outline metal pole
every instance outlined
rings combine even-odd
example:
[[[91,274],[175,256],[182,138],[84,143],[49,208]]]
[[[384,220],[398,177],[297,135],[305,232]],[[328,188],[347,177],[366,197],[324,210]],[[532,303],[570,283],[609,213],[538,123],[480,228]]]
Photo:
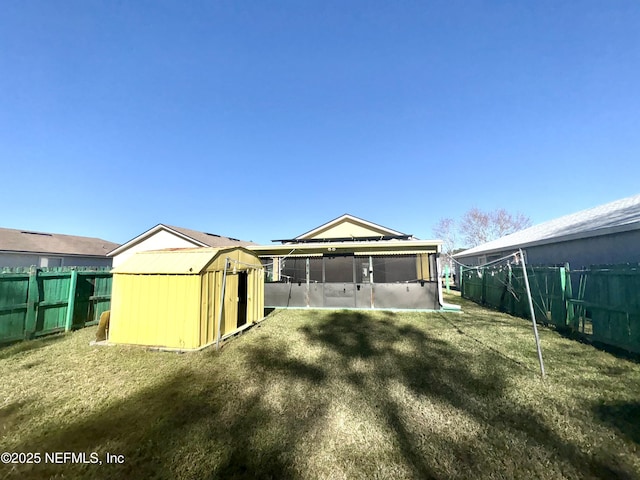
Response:
[[[542,379],[546,378],[545,377],[545,372],[542,354],[541,350],[534,309],[530,288],[524,255],[523,254],[522,249],[519,249],[519,254],[522,261],[523,270],[524,274],[524,279],[528,297],[528,301],[532,318],[533,328],[536,344]]]
[[[221,290],[221,294],[219,312],[217,329],[216,348],[219,351],[219,345],[221,337],[221,329],[223,309],[225,298],[225,291],[227,271],[229,262],[228,256],[225,260],[225,263],[223,277]]]
[[[374,277],[373,266],[372,257],[370,254],[369,259],[369,275],[370,293],[371,291],[370,298],[370,304],[372,309],[376,308],[375,307],[374,296]]]
[[[306,307],[310,307],[310,258],[306,257],[305,265],[306,273]]]

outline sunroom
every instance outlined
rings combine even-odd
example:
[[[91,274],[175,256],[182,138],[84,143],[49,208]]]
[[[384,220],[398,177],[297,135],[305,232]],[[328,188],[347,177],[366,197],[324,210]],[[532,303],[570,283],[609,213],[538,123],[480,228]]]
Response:
[[[405,309],[435,310],[440,309],[437,257],[441,244],[439,240],[419,240],[409,235],[348,215],[344,215],[293,239],[279,240],[280,245],[248,247],[260,257],[265,269],[265,308],[309,307],[314,308]]]

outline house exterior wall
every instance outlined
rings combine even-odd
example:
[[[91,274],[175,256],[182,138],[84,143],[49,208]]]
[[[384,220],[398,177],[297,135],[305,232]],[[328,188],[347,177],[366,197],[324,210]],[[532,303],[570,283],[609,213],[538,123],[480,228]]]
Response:
[[[578,269],[592,265],[635,263],[640,262],[640,231],[631,231],[612,234],[528,247],[523,248],[526,252],[526,260],[529,265],[561,265],[568,262],[571,269]],[[476,265],[505,256],[515,251],[519,247],[514,247],[504,251],[464,257],[457,257],[457,260],[466,265]]]
[[[108,257],[101,258],[97,257],[67,256],[53,253],[33,254],[4,252],[0,254],[0,268],[5,267],[11,268],[37,266],[37,267],[48,266],[74,266],[97,267],[108,267],[112,266],[112,259]],[[43,264],[43,258],[62,258],[61,265]]]
[[[592,265],[634,263],[640,262],[640,231],[630,231],[607,235],[527,248],[527,262],[532,265],[546,265],[568,263],[573,270]]]
[[[171,248],[191,248],[200,246],[183,238],[179,237],[172,233],[164,230],[160,230],[151,236],[146,238],[113,257],[113,267],[117,267],[128,258],[135,254],[137,252],[144,251],[157,250]]]

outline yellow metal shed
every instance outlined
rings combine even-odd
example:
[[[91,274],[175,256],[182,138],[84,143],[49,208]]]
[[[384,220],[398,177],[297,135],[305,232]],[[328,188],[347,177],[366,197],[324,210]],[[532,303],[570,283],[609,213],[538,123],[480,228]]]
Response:
[[[109,342],[123,344],[133,344],[185,350],[197,349],[216,342],[262,319],[264,311],[264,275],[259,256],[242,247],[181,249],[138,252],[113,270],[113,281]]]

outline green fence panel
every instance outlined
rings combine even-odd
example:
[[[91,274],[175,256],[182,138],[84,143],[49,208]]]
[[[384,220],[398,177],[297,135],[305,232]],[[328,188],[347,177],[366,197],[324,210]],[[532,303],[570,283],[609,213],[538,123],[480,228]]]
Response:
[[[87,272],[78,272],[78,283],[76,293],[76,302],[77,306],[74,316],[74,327],[79,328],[97,324],[102,313],[110,308],[112,277],[111,273],[107,271],[102,272],[98,271],[89,271]]]
[[[567,267],[527,267],[536,320],[561,328],[569,328],[587,338],[609,345],[640,353],[640,267],[636,265],[608,265],[592,267],[588,270],[572,272]],[[464,269],[462,275],[462,296],[477,303],[524,318],[531,318],[524,280],[524,273],[521,265],[503,265],[480,268]],[[574,297],[571,279],[578,280],[578,290]]]
[[[484,300],[485,304],[499,310],[509,312],[509,298],[511,295],[508,290],[510,281],[509,274],[506,268],[494,268],[483,272],[484,288],[484,292],[485,296]]]
[[[93,276],[91,272],[79,272],[77,282],[75,297],[75,303],[76,305],[73,318],[73,328],[81,328],[85,326],[89,318],[91,318],[91,302],[90,298],[93,294],[94,287],[93,280]]]
[[[562,328],[567,326],[567,313],[565,295],[565,271],[564,267],[533,267],[530,273],[531,281],[531,292],[536,310],[536,316],[540,315],[545,322],[553,324],[557,327]]]
[[[113,278],[111,273],[106,272],[102,274],[97,274],[95,278],[95,285],[93,298],[91,299],[93,303],[93,316],[90,323],[95,324],[99,323],[99,320],[102,313],[110,309],[112,282]]]
[[[483,280],[477,269],[465,269],[462,273],[463,280],[462,281],[462,296],[478,303],[483,303]]]
[[[56,267],[39,269],[32,267],[28,269],[23,268],[9,269],[5,268],[0,271],[0,344],[27,338],[49,334],[65,330],[70,319],[72,328],[80,328],[98,323],[100,314],[110,308],[112,278],[109,269]],[[72,311],[69,310],[70,294],[72,301]],[[71,273],[76,269],[76,275]]]
[[[44,269],[39,271],[37,276],[39,297],[37,300],[37,317],[34,335],[38,336],[64,330],[66,321],[71,272],[54,269]]]
[[[28,301],[25,319],[24,338],[27,339],[33,338],[35,334],[37,326],[37,311],[40,295],[39,284],[38,286],[37,270],[35,267],[31,267],[29,271]]]
[[[512,304],[510,313],[513,315],[528,318],[530,317],[530,313],[528,301],[528,297],[526,291],[526,285],[524,281],[524,274],[522,266],[516,265],[511,266],[512,271],[510,291],[512,299],[511,300],[511,304]]]
[[[640,353],[639,323],[640,315],[640,270],[637,266],[625,265],[598,266],[582,273],[583,292],[577,300],[582,302],[585,320],[591,320],[593,340],[635,352]]]
[[[516,265],[503,265],[465,271],[463,282],[463,296],[469,299],[488,306],[517,316],[530,317],[530,313],[526,288],[522,266]],[[563,271],[559,268],[543,268],[538,267],[527,269],[530,279],[530,286],[536,318],[541,321],[562,325],[566,325],[566,307],[562,277]]]
[[[629,350],[635,352],[640,353],[640,314],[637,313],[633,314],[629,314]]]
[[[26,316],[28,303],[29,274],[25,272],[14,272],[8,272],[0,273],[0,340],[12,341],[24,338]]]

